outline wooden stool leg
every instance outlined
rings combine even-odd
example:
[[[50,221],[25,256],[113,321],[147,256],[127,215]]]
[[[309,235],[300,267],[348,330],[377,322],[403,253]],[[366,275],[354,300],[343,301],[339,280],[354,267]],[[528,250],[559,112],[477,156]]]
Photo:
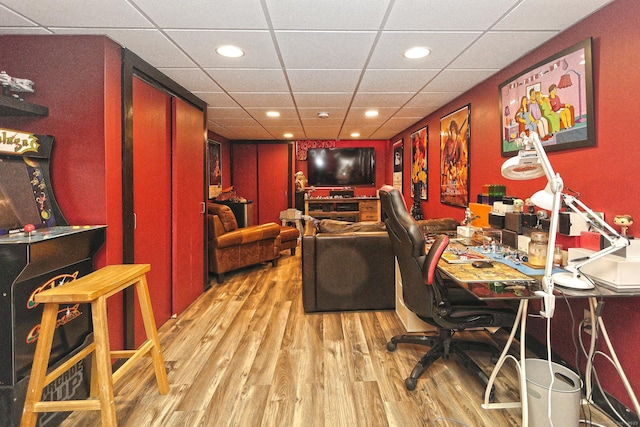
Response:
[[[20,427],[31,427],[36,425],[38,413],[34,412],[34,405],[41,400],[48,364],[55,328],[57,318],[58,304],[49,303],[44,305],[43,314],[39,334],[33,361],[31,375],[26,396]]]
[[[159,342],[155,320],[152,308],[146,278],[144,274],[136,284],[136,288],[147,339],[153,343],[153,347],[151,349],[151,353],[154,369],[159,391],[163,395],[168,393],[170,389],[162,355]]]
[[[117,425],[114,399],[110,349],[107,319],[106,298],[102,296],[91,302],[94,335],[94,339],[96,347],[94,361],[96,365],[98,390],[100,401],[102,425],[104,427]]]

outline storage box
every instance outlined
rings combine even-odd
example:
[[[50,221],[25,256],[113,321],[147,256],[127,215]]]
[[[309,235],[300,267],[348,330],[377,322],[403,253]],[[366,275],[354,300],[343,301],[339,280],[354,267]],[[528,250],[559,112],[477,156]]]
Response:
[[[640,289],[640,276],[637,271],[640,271],[640,259],[636,260],[630,260],[614,255],[610,254],[589,263],[581,268],[582,272],[597,279],[603,281],[605,286],[619,291]],[[580,248],[569,248],[568,253],[568,258],[569,262],[573,259],[584,257],[592,254],[596,251]]]
[[[580,236],[581,232],[588,231],[589,228],[585,220],[578,214],[574,212],[559,212],[559,222],[558,226],[560,234],[571,236]]]
[[[468,238],[472,237],[474,233],[476,230],[476,228],[472,226],[458,226],[457,229],[457,236],[459,237],[463,237]]]

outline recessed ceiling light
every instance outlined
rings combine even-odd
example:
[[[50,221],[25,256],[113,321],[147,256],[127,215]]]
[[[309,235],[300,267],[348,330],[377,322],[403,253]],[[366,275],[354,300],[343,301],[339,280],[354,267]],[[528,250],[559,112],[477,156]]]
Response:
[[[365,112],[365,116],[368,117],[377,117],[379,113],[378,112],[377,110],[369,110]]]
[[[431,50],[425,47],[414,47],[407,50],[403,54],[405,58],[412,59],[418,59],[423,58],[429,55]]]
[[[277,111],[269,111],[265,114],[269,117],[280,117],[280,113]]]
[[[220,55],[222,56],[235,58],[244,56],[245,52],[241,49],[235,46],[229,45],[225,45],[217,48],[216,47],[216,52]]]
[[[292,138],[293,136],[293,134],[291,133],[285,133],[283,136],[286,138]]]
[[[356,132],[352,132],[354,133],[351,133],[351,137],[357,138],[355,137],[360,137],[360,133]]]

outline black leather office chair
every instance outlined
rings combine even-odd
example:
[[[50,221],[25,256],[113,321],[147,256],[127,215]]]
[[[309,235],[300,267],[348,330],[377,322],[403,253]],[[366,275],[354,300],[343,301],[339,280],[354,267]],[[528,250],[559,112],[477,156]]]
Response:
[[[407,210],[402,196],[399,191],[386,185],[379,192],[383,212],[387,229],[397,260],[403,284],[403,297],[405,305],[422,320],[436,327],[438,332],[432,335],[416,334],[395,335],[386,346],[389,351],[395,351],[398,343],[408,343],[429,346],[430,350],[420,359],[405,382],[406,388],[413,391],[416,387],[418,378],[436,361],[442,357],[448,360],[449,354],[455,354],[459,362],[476,376],[486,386],[489,376],[466,354],[466,350],[487,352],[497,356],[501,350],[488,343],[453,339],[454,333],[468,328],[489,327],[513,327],[515,313],[511,308],[489,307],[456,285],[442,280],[436,268],[441,255],[448,244],[448,238],[444,235],[438,237],[427,254],[425,251],[425,239],[416,222]]]

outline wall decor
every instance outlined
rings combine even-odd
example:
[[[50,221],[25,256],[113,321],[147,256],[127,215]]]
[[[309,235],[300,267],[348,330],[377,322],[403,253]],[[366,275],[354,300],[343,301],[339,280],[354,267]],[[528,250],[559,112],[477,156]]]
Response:
[[[441,151],[440,162],[441,175],[440,184],[440,199],[442,203],[463,207],[467,207],[469,202],[469,154],[470,132],[470,104],[469,104],[441,118],[440,123],[440,147]]]
[[[336,140],[295,140],[296,146],[296,159],[300,161],[307,161],[307,153],[308,149],[313,148],[336,148]]]
[[[393,176],[392,183],[393,187],[397,189],[402,193],[403,189],[403,140],[401,139],[393,143]]]
[[[423,200],[427,200],[428,189],[427,186],[427,175],[428,153],[427,149],[428,141],[428,127],[425,127],[415,132],[412,133],[410,137],[411,143],[412,165],[411,170],[411,178],[412,184],[411,193],[411,197],[415,199],[417,191],[419,194],[419,198]]]
[[[212,199],[218,196],[222,190],[222,174],[221,143],[212,140],[208,140],[207,149],[207,154],[208,186],[209,198]]]
[[[507,157],[513,155],[521,148],[522,142],[521,133],[538,132],[546,151],[555,151],[595,145],[595,118],[593,96],[592,57],[592,39],[588,38],[536,64],[501,84],[499,88],[501,119],[501,155]]]

